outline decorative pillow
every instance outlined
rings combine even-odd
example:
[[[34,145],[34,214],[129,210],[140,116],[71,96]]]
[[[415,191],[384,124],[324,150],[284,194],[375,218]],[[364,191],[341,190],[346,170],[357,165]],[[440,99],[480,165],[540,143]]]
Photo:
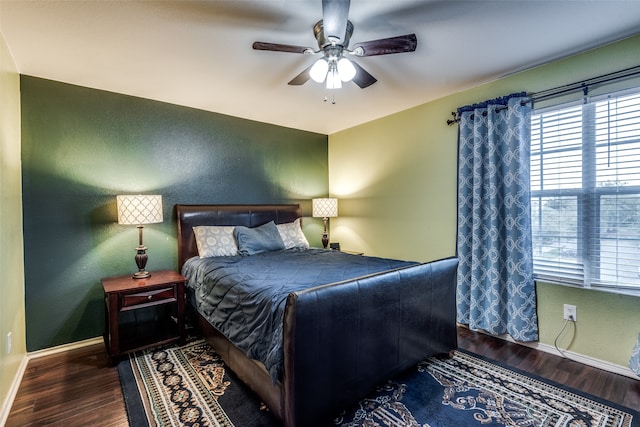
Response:
[[[258,227],[250,228],[242,226],[236,226],[234,232],[235,237],[238,245],[238,253],[242,255],[251,255],[263,252],[279,250],[284,249],[284,243],[274,222],[272,221]]]
[[[233,256],[238,254],[238,247],[234,235],[235,226],[195,226],[193,229],[200,258],[219,256]]]
[[[296,248],[309,248],[309,244],[306,238],[301,229],[300,222],[300,217],[294,221],[289,223],[281,224],[277,224],[277,228],[282,239],[283,240],[285,249]]]

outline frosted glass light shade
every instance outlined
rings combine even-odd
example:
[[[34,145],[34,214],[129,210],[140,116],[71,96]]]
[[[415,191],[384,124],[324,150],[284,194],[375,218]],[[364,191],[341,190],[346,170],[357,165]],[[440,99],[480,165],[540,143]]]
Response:
[[[338,61],[337,65],[337,69],[341,80],[345,82],[351,81],[355,77],[356,73],[356,69],[352,62],[348,59],[343,57]]]
[[[317,61],[313,65],[309,72],[310,77],[317,83],[322,83],[326,78],[329,67],[328,63],[323,57]]]
[[[118,224],[130,224],[137,225],[155,223],[159,223],[163,221],[162,201],[162,195],[119,195],[117,198]]]
[[[317,198],[312,200],[312,216],[315,217],[325,218],[336,217],[338,216],[338,199],[334,198]]]
[[[327,73],[326,86],[327,89],[338,89],[342,88],[342,81],[336,69],[334,68]]]

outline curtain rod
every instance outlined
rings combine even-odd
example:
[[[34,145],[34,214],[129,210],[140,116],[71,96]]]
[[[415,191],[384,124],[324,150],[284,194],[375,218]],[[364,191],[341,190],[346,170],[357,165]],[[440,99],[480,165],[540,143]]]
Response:
[[[577,82],[549,89],[527,95],[534,102],[562,95],[579,90],[582,90],[586,97],[588,93],[589,87],[599,84],[607,83],[623,79],[640,75],[640,65],[625,69],[592,78]],[[451,126],[459,121],[458,112],[452,112],[453,119],[447,119],[447,125]]]

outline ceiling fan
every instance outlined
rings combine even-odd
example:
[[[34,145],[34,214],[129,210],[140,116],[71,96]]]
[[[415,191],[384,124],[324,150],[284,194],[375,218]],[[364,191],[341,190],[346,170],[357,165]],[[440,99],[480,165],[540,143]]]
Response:
[[[373,84],[378,80],[359,65],[345,56],[363,57],[416,51],[417,43],[416,34],[411,34],[357,43],[350,49],[349,44],[354,28],[353,24],[348,19],[350,0],[322,0],[322,19],[314,25],[313,32],[318,44],[318,49],[300,46],[255,41],[252,49],[303,54],[313,54],[322,53],[324,56],[308,67],[290,81],[288,85],[301,85],[311,79],[319,83],[326,82],[327,89],[336,89],[342,87],[342,82],[352,81],[361,88],[365,88]]]

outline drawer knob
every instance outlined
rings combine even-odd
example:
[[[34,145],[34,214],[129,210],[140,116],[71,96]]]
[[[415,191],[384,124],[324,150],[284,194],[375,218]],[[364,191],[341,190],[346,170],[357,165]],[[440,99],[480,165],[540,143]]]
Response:
[[[148,300],[152,300],[153,295],[152,297],[152,295],[148,295]]]

